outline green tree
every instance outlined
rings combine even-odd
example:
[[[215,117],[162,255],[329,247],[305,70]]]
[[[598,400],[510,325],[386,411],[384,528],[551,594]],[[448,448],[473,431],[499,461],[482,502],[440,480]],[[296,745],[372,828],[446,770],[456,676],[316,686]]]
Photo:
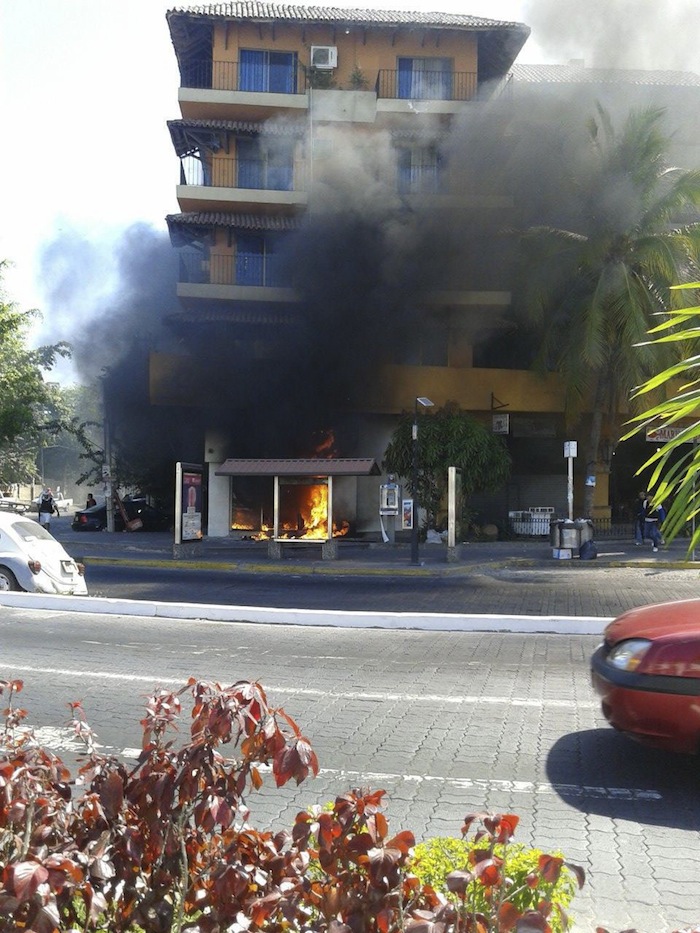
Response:
[[[100,386],[74,384],[65,386],[52,386],[51,430],[43,434],[40,440],[40,448],[36,457],[40,472],[50,476],[53,469],[53,481],[57,482],[60,475],[69,476],[78,483],[100,481],[103,461],[103,423]]]
[[[620,410],[626,407],[632,390],[658,368],[660,359],[670,363],[669,347],[642,342],[656,314],[665,312],[669,286],[698,278],[700,255],[700,224],[678,222],[696,217],[700,199],[700,171],[682,171],[667,164],[670,140],[659,127],[665,111],[653,108],[630,112],[618,134],[604,109],[600,106],[588,126],[588,145],[572,168],[570,184],[574,207],[567,226],[540,226],[528,228],[520,237],[525,278],[522,288],[523,306],[540,333],[539,367],[562,374],[566,389],[565,409],[570,423],[575,423],[584,409],[592,412],[588,437],[584,447],[586,476],[609,471],[612,452],[601,440],[617,441],[621,432]],[[584,514],[592,514],[594,489],[586,486]]]
[[[671,540],[693,523],[688,552],[694,551],[700,541],[700,524],[697,520],[700,510],[700,484],[697,477],[700,472],[700,304],[669,312],[669,317],[648,331],[652,338],[648,343],[657,346],[673,345],[678,348],[680,359],[651,377],[635,391],[636,400],[651,399],[651,406],[630,421],[635,426],[624,436],[623,441],[650,428],[676,428],[678,433],[656,450],[639,470],[654,469],[647,485],[656,503],[668,506],[668,514],[663,527],[667,540]],[[675,293],[691,288],[700,294],[700,281],[673,287]]]
[[[453,466],[461,470],[462,491],[465,502],[470,495],[478,491],[497,488],[506,482],[510,474],[511,459],[502,438],[493,434],[488,428],[465,412],[454,402],[448,402],[434,413],[419,415],[419,452],[418,495],[420,503],[426,510],[428,527],[436,527],[439,510],[446,496],[448,467]],[[384,455],[383,465],[387,472],[396,474],[406,480],[411,494],[415,493],[412,483],[413,443],[413,413],[407,412],[402,415]]]
[[[0,482],[7,483],[31,479],[32,450],[38,449],[38,441],[42,433],[54,430],[53,405],[53,387],[44,380],[44,373],[52,368],[59,356],[69,356],[68,344],[63,343],[31,349],[28,345],[28,334],[32,324],[38,315],[37,311],[22,311],[6,298],[1,285],[2,275],[7,266],[7,262],[0,262]],[[18,475],[14,470],[19,470],[25,475]]]

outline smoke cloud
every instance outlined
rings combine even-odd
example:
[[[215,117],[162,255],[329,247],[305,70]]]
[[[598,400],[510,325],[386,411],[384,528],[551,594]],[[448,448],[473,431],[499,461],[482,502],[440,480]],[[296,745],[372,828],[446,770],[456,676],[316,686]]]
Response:
[[[98,239],[78,230],[64,231],[45,247],[41,261],[46,293],[46,339],[71,341],[79,376],[87,382],[104,373],[111,418],[127,426],[128,441],[145,458],[155,452],[172,459],[201,459],[204,424],[233,438],[230,456],[309,456],[324,428],[335,428],[339,456],[356,455],[356,427],[348,402],[381,362],[415,360],[440,318],[425,298],[439,288],[501,289],[513,261],[511,241],[503,235],[503,227],[543,222],[569,227],[580,221],[581,203],[569,182],[573,164],[585,173],[585,122],[599,99],[619,121],[631,107],[657,103],[670,109],[666,129],[674,134],[679,162],[688,168],[700,165],[700,135],[696,121],[698,89],[603,86],[550,86],[518,84],[512,99],[476,104],[447,133],[440,125],[424,127],[422,138],[406,143],[437,151],[448,166],[452,189],[442,192],[437,210],[433,199],[407,198],[397,192],[395,140],[383,132],[364,141],[361,134],[328,129],[316,142],[316,174],[310,192],[310,210],[280,259],[301,301],[263,332],[214,317],[198,324],[178,317],[178,258],[165,233],[139,223],[112,240]],[[586,47],[586,65],[598,67],[639,67],[664,44],[664,30],[678,34],[669,49],[667,67],[682,67],[686,30],[680,27],[690,4],[676,5],[659,33],[659,15],[632,3],[606,4],[532,1],[525,17],[543,48],[550,42],[562,55]],[[202,407],[149,408],[148,350],[189,355]],[[474,328],[474,365],[528,365],[526,338],[515,334],[509,322],[483,315]],[[637,206],[622,185],[605,209],[625,224]]]
[[[584,4],[578,0],[523,0],[522,18],[532,29],[532,38],[550,61],[566,62],[571,59],[584,59],[587,67],[693,71],[700,73],[700,53],[697,42],[698,8],[695,0],[670,0],[662,4],[649,0],[588,0]]]

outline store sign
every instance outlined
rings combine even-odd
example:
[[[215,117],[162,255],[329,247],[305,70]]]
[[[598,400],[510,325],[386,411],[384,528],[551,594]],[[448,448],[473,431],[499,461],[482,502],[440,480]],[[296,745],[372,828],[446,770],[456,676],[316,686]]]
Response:
[[[681,433],[687,429],[688,425],[683,426],[667,427],[646,430],[646,441],[653,443],[665,443],[676,439]]]
[[[505,435],[510,434],[510,417],[509,413],[500,413],[492,415],[492,430],[494,434]]]

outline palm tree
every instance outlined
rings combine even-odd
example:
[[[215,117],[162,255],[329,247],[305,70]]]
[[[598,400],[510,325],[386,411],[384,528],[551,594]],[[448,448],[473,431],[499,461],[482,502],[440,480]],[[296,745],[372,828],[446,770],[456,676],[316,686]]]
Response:
[[[670,140],[659,128],[665,111],[655,108],[631,111],[618,135],[606,111],[598,105],[596,116],[589,121],[586,146],[581,150],[570,181],[575,208],[565,229],[561,226],[531,226],[519,235],[525,276],[521,294],[525,310],[540,335],[538,363],[543,370],[560,372],[566,388],[565,412],[571,424],[587,409],[591,412],[590,431],[584,447],[586,477],[609,471],[613,448],[621,433],[621,421],[632,390],[659,367],[664,347],[641,344],[656,314],[667,312],[670,286],[698,278],[700,255],[700,224],[695,221],[700,203],[700,171],[684,171],[667,164]],[[594,487],[586,485],[584,514],[592,515]]]
[[[667,319],[649,331],[654,345],[670,344],[678,345],[680,360],[653,376],[637,389],[636,398],[652,397],[651,407],[630,420],[634,426],[622,440],[627,439],[649,428],[673,430],[670,439],[658,447],[641,469],[654,467],[648,487],[653,493],[655,503],[669,506],[663,532],[669,542],[691,526],[688,555],[693,557],[700,542],[700,488],[698,482],[700,471],[700,333],[700,306],[695,304],[672,312]],[[700,293],[700,281],[674,287],[673,291],[691,289],[696,302]]]

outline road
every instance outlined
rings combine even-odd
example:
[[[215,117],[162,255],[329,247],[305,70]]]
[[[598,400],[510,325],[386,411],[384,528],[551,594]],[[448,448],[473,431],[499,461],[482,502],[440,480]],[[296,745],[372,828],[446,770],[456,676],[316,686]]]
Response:
[[[636,928],[652,933],[688,926],[700,919],[700,853],[696,842],[700,816],[696,763],[648,751],[613,733],[603,722],[589,684],[588,660],[597,640],[593,637],[335,629],[145,619],[5,608],[0,619],[0,677],[23,677],[26,687],[21,699],[41,737],[73,758],[62,731],[68,701],[81,699],[102,743],[128,757],[139,744],[143,697],[156,686],[180,685],[191,675],[228,684],[240,678],[261,680],[273,704],[281,704],[296,719],[317,750],[322,770],[316,781],[280,790],[266,786],[250,803],[254,823],[277,826],[288,825],[297,810],[355,786],[383,787],[389,796],[387,812],[393,829],[411,828],[419,839],[432,835],[457,835],[465,813],[486,808],[520,814],[518,840],[549,850],[557,848],[587,871],[588,883],[575,900],[576,930]]]
[[[195,569],[147,567],[88,563],[87,579],[91,595],[106,597],[269,607],[291,607],[309,609],[337,609],[367,611],[468,611],[461,608],[467,599],[482,607],[489,598],[487,591],[493,585],[487,578],[464,580],[446,578],[423,578],[380,576],[345,576],[296,574],[266,574]]]
[[[347,575],[293,574],[237,572],[167,568],[87,563],[87,581],[91,596],[249,606],[375,612],[423,612],[507,615],[612,617],[641,603],[697,597],[697,571],[637,568],[545,569],[479,569],[466,575],[418,577],[385,574]]]

